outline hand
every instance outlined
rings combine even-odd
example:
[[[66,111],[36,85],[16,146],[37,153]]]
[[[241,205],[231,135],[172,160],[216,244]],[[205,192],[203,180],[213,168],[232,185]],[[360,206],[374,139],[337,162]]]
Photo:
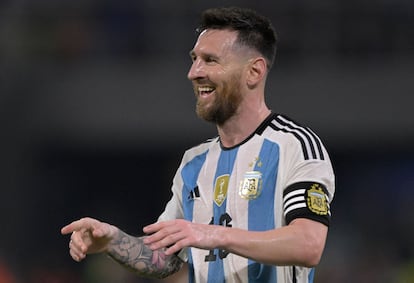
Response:
[[[166,255],[170,255],[175,253],[186,247],[194,247],[208,250],[216,248],[220,246],[220,242],[223,238],[224,233],[220,233],[225,227],[214,225],[200,224],[194,223],[181,219],[174,220],[156,223],[144,227],[143,231],[149,236],[144,239],[144,243],[149,246],[153,250],[157,250],[161,248],[167,248],[165,252]]]
[[[89,218],[83,218],[73,222],[66,226],[61,229],[61,233],[64,235],[67,234],[72,233],[69,244],[70,254],[73,259],[78,262],[84,259],[87,254],[97,253],[106,251],[109,243],[112,240],[116,233],[117,229],[116,227],[106,223],[101,222],[95,219]]]

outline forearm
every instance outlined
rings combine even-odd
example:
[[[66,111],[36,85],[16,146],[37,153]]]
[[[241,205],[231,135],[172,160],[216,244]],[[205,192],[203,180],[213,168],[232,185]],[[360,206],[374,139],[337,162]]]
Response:
[[[176,272],[181,268],[183,263],[179,257],[173,254],[168,256],[164,253],[165,249],[153,251],[146,246],[143,242],[143,237],[134,237],[127,234],[120,230],[119,230],[112,241],[110,243],[107,250],[108,255],[120,264],[138,274],[141,276],[159,278],[164,278]]]
[[[302,222],[301,225],[291,225],[270,231],[256,232],[229,228],[221,231],[226,234],[221,237],[221,248],[225,249],[230,252],[263,263],[275,265],[285,265],[314,266],[318,264],[324,248],[327,230],[327,227],[319,223],[313,223],[309,225],[316,226],[322,225],[318,229],[307,227]]]

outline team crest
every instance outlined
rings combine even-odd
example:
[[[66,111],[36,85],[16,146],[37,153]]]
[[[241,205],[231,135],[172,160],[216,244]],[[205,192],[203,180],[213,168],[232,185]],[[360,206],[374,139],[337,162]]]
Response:
[[[307,195],[307,205],[310,210],[314,213],[320,215],[327,215],[328,213],[328,204],[326,196],[324,192],[319,184],[313,184],[309,190],[308,188]]]
[[[228,174],[217,177],[215,184],[214,195],[214,201],[216,204],[216,205],[220,207],[223,203],[225,200],[227,196],[229,181],[229,175]]]
[[[246,172],[244,176],[244,180],[240,182],[239,194],[243,199],[247,199],[250,200],[255,199],[260,196],[262,189],[262,173],[258,171],[248,171],[250,172]]]

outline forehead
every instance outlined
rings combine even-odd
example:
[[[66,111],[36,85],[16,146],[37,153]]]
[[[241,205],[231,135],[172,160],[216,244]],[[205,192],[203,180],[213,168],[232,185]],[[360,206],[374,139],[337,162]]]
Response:
[[[192,53],[213,53],[220,54],[230,50],[234,47],[234,43],[237,38],[237,31],[226,30],[210,29],[205,29],[199,36],[193,48]]]

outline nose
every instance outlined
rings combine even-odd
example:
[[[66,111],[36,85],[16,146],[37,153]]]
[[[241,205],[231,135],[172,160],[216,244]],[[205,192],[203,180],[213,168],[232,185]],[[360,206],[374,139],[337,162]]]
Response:
[[[190,80],[195,80],[195,79],[203,77],[205,74],[203,70],[203,68],[201,60],[197,59],[199,60],[194,60],[191,66],[187,75],[187,78]]]

